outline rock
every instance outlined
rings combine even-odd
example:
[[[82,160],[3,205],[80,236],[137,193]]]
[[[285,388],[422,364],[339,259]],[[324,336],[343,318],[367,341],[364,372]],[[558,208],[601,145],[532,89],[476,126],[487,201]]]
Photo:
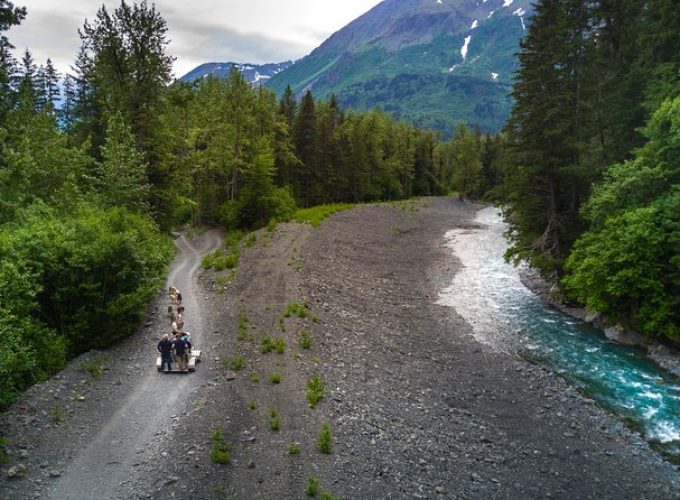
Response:
[[[19,465],[12,466],[7,472],[7,477],[10,479],[20,479],[25,475],[26,471],[26,467],[22,464],[17,464]]]
[[[586,311],[586,313],[584,319],[587,323],[595,323],[600,317],[600,313],[596,311]]]
[[[634,332],[627,330],[620,325],[615,325],[617,326],[605,328],[604,332],[607,339],[622,345],[638,347],[642,345],[642,338]]]
[[[62,475],[60,471],[54,470],[53,470],[49,472],[49,476],[53,478],[56,478],[61,476]]]
[[[253,469],[255,468],[255,464],[252,460],[248,462],[247,466],[249,469]]]

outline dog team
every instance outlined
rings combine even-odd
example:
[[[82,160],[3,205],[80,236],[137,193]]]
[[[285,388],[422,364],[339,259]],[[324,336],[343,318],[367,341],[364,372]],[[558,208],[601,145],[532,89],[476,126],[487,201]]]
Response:
[[[183,332],[184,322],[184,306],[181,305],[182,301],[182,296],[178,289],[174,286],[169,286],[168,295],[172,303],[168,308],[168,316],[170,320],[172,334],[172,338],[165,333],[158,344],[158,350],[161,354],[161,372],[167,364],[167,370],[172,372],[172,363],[176,361],[178,370],[185,372],[188,368],[189,354],[191,351],[192,346],[189,332]]]

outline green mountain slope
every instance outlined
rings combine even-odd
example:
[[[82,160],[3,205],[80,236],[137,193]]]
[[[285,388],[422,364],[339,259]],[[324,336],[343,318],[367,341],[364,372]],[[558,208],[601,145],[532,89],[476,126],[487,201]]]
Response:
[[[343,106],[361,110],[379,107],[399,118],[405,119],[423,127],[434,128],[448,135],[459,121],[478,126],[485,131],[497,131],[508,117],[511,104],[509,93],[513,73],[516,68],[515,54],[530,12],[530,0],[386,0],[333,35],[310,54],[275,76],[266,84],[280,93],[290,84],[298,96],[310,89],[319,98],[335,93]]]

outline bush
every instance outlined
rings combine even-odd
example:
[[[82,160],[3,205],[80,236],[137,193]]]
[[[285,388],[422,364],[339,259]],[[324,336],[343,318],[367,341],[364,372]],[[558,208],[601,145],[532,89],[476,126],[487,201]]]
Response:
[[[0,229],[0,329],[3,341],[0,345],[0,408],[4,408],[22,391],[34,383],[44,379],[64,366],[67,356],[107,346],[134,332],[150,300],[157,292],[174,251],[170,239],[159,233],[155,224],[146,218],[121,208],[103,209],[82,203],[67,215],[58,214],[43,206],[29,207],[13,224],[7,224]]]
[[[300,348],[305,349],[310,349],[312,346],[312,340],[308,332],[304,329],[300,331],[299,336],[298,344]]]
[[[222,438],[222,431],[220,428],[216,428],[211,435],[212,446],[210,456],[212,462],[220,464],[229,464],[231,459],[229,451],[229,444]]]
[[[299,443],[290,443],[288,449],[288,453],[291,455],[299,455],[301,451],[301,449]]]
[[[305,489],[305,495],[312,497],[316,496],[319,490],[319,479],[313,476],[308,476],[307,483]]]
[[[315,408],[319,402],[323,399],[325,391],[325,384],[321,380],[318,375],[315,374],[308,382],[307,399],[310,407]]]
[[[265,336],[262,341],[262,347],[261,351],[264,355],[274,350],[276,350],[277,353],[282,354],[285,352],[286,344],[285,340],[283,338],[279,338],[273,339],[269,336]]]
[[[332,435],[330,425],[327,423],[323,423],[318,437],[318,448],[321,453],[328,454],[332,452],[333,443],[332,442]]]
[[[282,378],[281,374],[277,373],[270,373],[268,376],[269,381],[273,384],[278,384],[280,383]]]
[[[269,416],[269,421],[270,429],[274,431],[279,431],[280,429],[281,423],[280,418],[276,410],[271,408]]]

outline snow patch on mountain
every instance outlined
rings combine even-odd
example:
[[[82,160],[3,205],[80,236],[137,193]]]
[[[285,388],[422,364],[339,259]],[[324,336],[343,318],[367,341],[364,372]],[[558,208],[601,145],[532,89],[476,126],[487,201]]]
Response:
[[[517,16],[518,16],[521,22],[523,32],[524,31],[526,31],[526,26],[523,17],[526,13],[525,9],[519,8],[512,13]]]
[[[470,28],[471,30],[477,28],[479,24],[478,22],[479,21],[475,19],[472,24]]]
[[[463,60],[465,60],[467,55],[469,43],[470,43],[472,36],[470,35],[466,37],[465,38],[464,45],[461,47],[460,52],[463,58]]]
[[[499,74],[497,73],[492,72],[491,75],[493,80],[497,80],[499,76]]]
[[[504,7],[508,7],[512,4],[514,0],[504,0],[503,8]]]

